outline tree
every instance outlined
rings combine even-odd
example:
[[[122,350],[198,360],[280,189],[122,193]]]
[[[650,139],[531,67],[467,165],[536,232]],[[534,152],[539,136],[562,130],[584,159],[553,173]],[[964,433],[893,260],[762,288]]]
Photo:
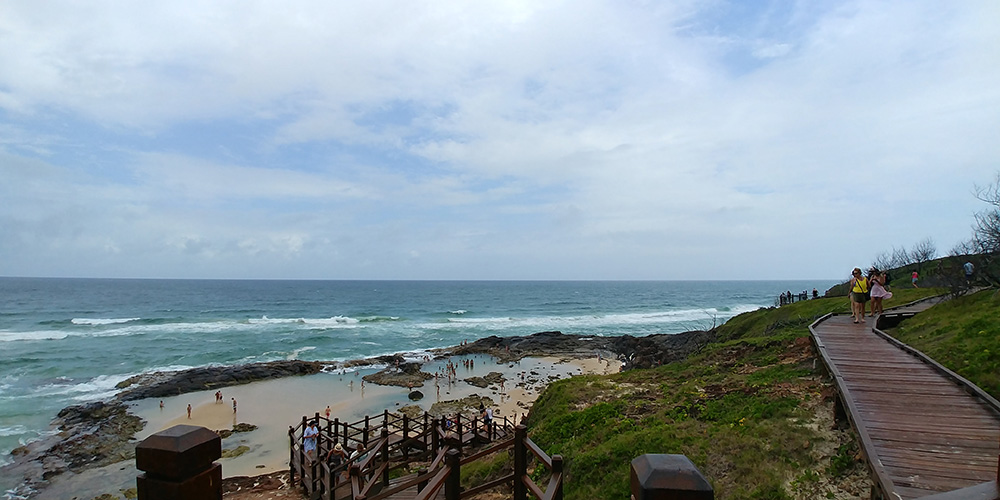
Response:
[[[893,268],[892,263],[891,255],[885,251],[881,251],[875,258],[872,263],[872,267],[874,267],[880,270],[885,271]]]
[[[891,264],[890,267],[895,269],[904,267],[911,263],[910,256],[906,249],[902,247],[898,248],[894,246],[892,249],[892,255],[890,260]]]
[[[972,245],[978,253],[995,253],[1000,251],[1000,173],[998,173],[994,183],[984,187],[976,186],[975,191],[976,198],[988,204],[990,208],[975,214],[975,221]]]
[[[928,237],[914,245],[909,254],[911,261],[917,265],[918,272],[922,270],[922,265],[935,257],[937,253],[936,247],[932,239]]]
[[[961,256],[965,261],[973,263],[975,267],[975,281],[979,284],[984,284],[994,287],[1000,287],[1000,173],[997,174],[993,183],[983,187],[976,186],[973,196],[989,205],[988,209],[978,212],[974,215],[973,235],[970,240],[957,244],[952,250],[952,256]]]

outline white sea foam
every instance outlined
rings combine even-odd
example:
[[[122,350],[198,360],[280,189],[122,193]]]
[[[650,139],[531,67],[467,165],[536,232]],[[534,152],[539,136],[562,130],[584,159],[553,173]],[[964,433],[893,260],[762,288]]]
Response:
[[[309,351],[317,349],[315,346],[306,346],[294,350],[286,356],[286,360],[297,360],[300,354]]]
[[[25,426],[21,425],[14,425],[9,427],[0,427],[0,436],[5,437],[10,436],[14,436],[24,434],[28,432],[28,430]]]
[[[102,318],[73,318],[70,323],[77,325],[88,325],[95,326],[127,323],[141,320],[141,318],[108,318],[110,319]]]
[[[271,325],[298,324],[313,327],[324,328],[353,327],[360,324],[363,320],[344,316],[335,316],[328,318],[270,318],[264,316],[259,319],[251,319],[247,322],[252,325]]]
[[[465,310],[460,309],[458,310],[449,311],[449,314],[459,315],[463,315],[467,313],[467,311]]]
[[[66,331],[25,331],[21,332],[15,331],[0,331],[0,342],[23,341],[52,340],[58,340],[66,338],[69,335]]]
[[[31,399],[37,397],[61,397],[77,401],[88,401],[105,399],[113,397],[120,390],[115,386],[131,375],[102,375],[80,383],[54,383],[42,385],[34,389],[31,393],[16,397],[17,398]]]
[[[727,308],[698,308],[636,313],[598,315],[528,317],[449,318],[443,323],[426,323],[418,326],[424,329],[449,329],[459,326],[474,328],[482,330],[501,330],[511,328],[530,328],[539,330],[560,329],[610,328],[619,325],[636,326],[640,325],[653,326],[660,325],[667,327],[678,325],[685,329],[690,328],[693,323],[697,325],[703,324],[707,327],[716,322],[720,322],[744,312],[755,310],[760,306],[752,305],[738,305]]]

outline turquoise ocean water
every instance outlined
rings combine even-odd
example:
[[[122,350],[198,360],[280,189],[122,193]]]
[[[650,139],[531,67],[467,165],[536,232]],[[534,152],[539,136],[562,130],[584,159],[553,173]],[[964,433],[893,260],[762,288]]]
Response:
[[[450,346],[492,335],[513,336],[553,330],[589,336],[645,335],[707,328],[743,312],[773,305],[778,293],[818,289],[821,293],[834,284],[831,280],[795,281],[532,282],[510,281],[271,281],[0,278],[0,464],[9,462],[11,450],[50,431],[49,422],[62,407],[115,395],[115,384],[133,375],[149,371],[291,359],[339,361],[393,353],[411,353],[416,356],[426,349]]]

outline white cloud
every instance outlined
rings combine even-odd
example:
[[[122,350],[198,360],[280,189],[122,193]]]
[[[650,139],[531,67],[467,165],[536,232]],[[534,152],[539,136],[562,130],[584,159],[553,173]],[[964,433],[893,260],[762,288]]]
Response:
[[[872,258],[879,250],[933,236],[943,248],[967,234],[975,203],[970,186],[991,180],[1000,151],[1000,35],[990,23],[1000,12],[993,2],[858,2],[835,4],[702,2],[651,4],[593,1],[578,2],[438,2],[427,6],[404,2],[265,2],[7,3],[0,26],[0,149],[4,181],[0,226],[8,234],[0,274],[72,274],[333,277],[711,278],[819,275]],[[933,206],[933,217],[914,221]]]

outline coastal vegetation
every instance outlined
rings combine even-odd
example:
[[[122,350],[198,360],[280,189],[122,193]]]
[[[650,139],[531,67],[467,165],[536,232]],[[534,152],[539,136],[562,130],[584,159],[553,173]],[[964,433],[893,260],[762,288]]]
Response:
[[[566,498],[627,498],[629,494],[629,463],[644,453],[686,454],[712,483],[718,499],[866,498],[870,483],[852,430],[843,422],[834,421],[833,392],[812,349],[807,326],[827,313],[847,313],[850,309],[845,295],[799,302],[777,308],[767,308],[737,316],[715,329],[715,341],[684,361],[606,376],[582,375],[550,384],[534,405],[528,419],[530,437],[550,454],[561,454],[566,461],[568,474],[564,492]],[[891,304],[901,304],[948,291],[944,289],[902,288],[896,290]],[[504,467],[504,456],[478,468],[463,469],[464,480],[477,483]]]
[[[1000,321],[1000,293],[995,289],[987,289],[957,297],[950,301],[939,304],[903,323],[899,327],[888,332],[901,341],[921,351],[946,367],[972,382],[995,398],[1000,398]]]

